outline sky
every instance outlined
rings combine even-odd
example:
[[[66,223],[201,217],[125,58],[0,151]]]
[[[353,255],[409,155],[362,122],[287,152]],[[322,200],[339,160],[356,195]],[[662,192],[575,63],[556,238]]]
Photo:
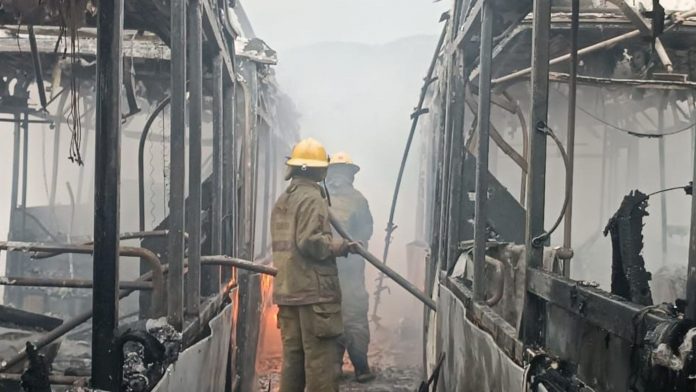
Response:
[[[432,0],[249,0],[241,1],[254,27],[256,35],[264,40],[273,48],[280,51],[318,43],[340,41],[379,44],[385,43],[409,36],[437,34],[440,30],[438,20],[449,4],[447,0],[436,2]]]

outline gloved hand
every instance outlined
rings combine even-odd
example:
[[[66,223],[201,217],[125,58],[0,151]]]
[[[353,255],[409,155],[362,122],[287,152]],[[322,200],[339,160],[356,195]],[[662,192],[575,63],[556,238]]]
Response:
[[[338,240],[332,242],[330,246],[331,253],[335,257],[345,257],[349,254],[350,248],[350,243],[345,240]]]
[[[348,251],[352,254],[358,254],[360,248],[365,248],[365,246],[364,242],[360,241],[356,241],[354,242],[350,242],[348,245]]]

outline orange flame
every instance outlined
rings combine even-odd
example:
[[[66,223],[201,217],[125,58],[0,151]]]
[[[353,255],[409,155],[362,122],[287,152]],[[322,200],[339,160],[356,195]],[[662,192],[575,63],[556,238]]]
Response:
[[[272,285],[273,281],[271,276],[264,275],[261,280],[262,308],[262,317],[260,325],[260,338],[259,349],[257,357],[257,368],[260,364],[260,361],[276,358],[280,358],[282,354],[282,344],[280,336],[280,332],[278,326],[278,307],[272,303]]]

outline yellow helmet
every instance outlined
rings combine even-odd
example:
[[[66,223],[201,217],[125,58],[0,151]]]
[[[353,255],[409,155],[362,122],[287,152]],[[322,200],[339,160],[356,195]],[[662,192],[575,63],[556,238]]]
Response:
[[[329,157],[323,145],[314,139],[310,138],[302,140],[295,145],[289,158],[286,163],[289,166],[297,167],[324,168],[329,166]]]
[[[352,159],[348,153],[344,152],[339,152],[332,155],[330,161],[330,166],[337,165],[344,165],[352,169],[356,174],[360,169],[360,167],[353,163]]]

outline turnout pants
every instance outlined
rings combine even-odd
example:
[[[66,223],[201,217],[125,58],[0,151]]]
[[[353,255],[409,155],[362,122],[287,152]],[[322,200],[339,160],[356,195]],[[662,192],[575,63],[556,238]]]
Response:
[[[370,339],[368,316],[369,304],[369,296],[366,290],[364,273],[365,261],[359,256],[351,256],[337,260],[337,264],[342,292],[342,308],[344,328],[344,333],[339,339],[339,363],[343,363],[343,356],[346,350],[357,373],[363,373],[369,369],[367,356]]]
[[[294,306],[279,306],[278,319],[283,347],[283,361],[281,376],[280,392],[304,392],[306,387],[306,392],[338,392],[338,376],[333,358],[337,356],[337,339],[343,331],[341,305],[337,303]]]

